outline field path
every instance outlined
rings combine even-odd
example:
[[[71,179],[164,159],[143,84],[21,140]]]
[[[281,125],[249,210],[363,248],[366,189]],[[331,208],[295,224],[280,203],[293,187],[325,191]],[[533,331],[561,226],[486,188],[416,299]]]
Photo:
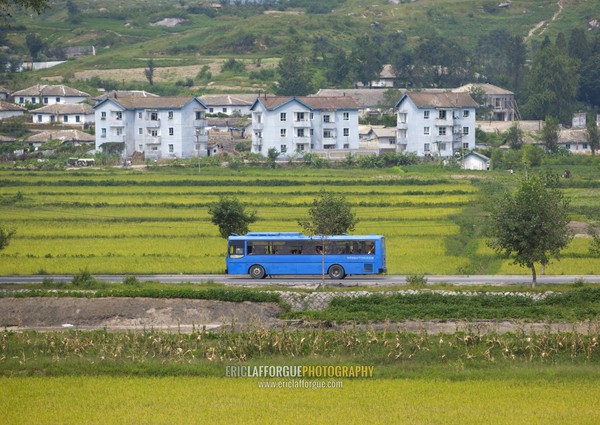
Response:
[[[534,26],[528,33],[524,40],[526,44],[536,32],[541,28],[539,35],[543,34],[547,27],[547,21],[541,21]],[[564,7],[564,0],[558,0],[557,4],[559,8],[556,13],[552,16],[551,21],[552,22],[556,20],[562,12]]]

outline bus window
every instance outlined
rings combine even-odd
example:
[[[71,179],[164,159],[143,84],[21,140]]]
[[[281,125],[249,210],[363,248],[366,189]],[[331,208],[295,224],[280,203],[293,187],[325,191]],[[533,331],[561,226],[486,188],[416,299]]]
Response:
[[[367,254],[375,254],[375,245],[373,241],[369,241],[367,242],[366,243],[366,250]]]
[[[259,255],[263,255],[268,253],[268,242],[264,241],[250,241],[248,245],[248,254]]]
[[[231,243],[230,241],[229,252],[229,256],[232,258],[242,258],[244,255],[244,242],[242,241],[232,241]]]

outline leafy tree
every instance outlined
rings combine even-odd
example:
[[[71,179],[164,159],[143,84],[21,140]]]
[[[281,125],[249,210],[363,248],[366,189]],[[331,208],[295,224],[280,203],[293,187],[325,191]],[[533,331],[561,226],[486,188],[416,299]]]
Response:
[[[523,132],[520,128],[516,122],[504,133],[504,143],[509,145],[513,149],[520,149],[523,144]]]
[[[33,59],[37,59],[39,54],[45,46],[45,44],[41,38],[38,34],[30,33],[26,37],[26,45]]]
[[[579,81],[576,66],[576,61],[566,55],[559,52],[555,46],[550,45],[540,51],[534,61],[528,78],[527,99],[524,109],[527,116],[533,119],[541,119],[548,115],[556,116],[562,123],[570,123],[572,116],[572,111],[575,103]]]
[[[31,10],[39,14],[44,10],[49,7],[49,0],[0,0],[0,17],[7,16],[11,16],[9,12],[12,9],[16,9]]]
[[[218,202],[210,204],[208,211],[211,216],[211,222],[219,227],[221,237],[226,238],[233,233],[240,234],[246,234],[249,229],[249,225],[257,220],[256,211],[247,212],[244,206],[237,198],[226,197],[220,197]]]
[[[590,46],[587,40],[586,32],[580,28],[575,28],[571,30],[568,46],[568,53],[572,58],[577,59],[583,63],[591,54]]]
[[[288,48],[277,67],[279,79],[275,92],[277,95],[290,96],[304,96],[312,93],[311,78],[311,74],[308,65],[308,59],[299,55],[298,52]]]
[[[81,12],[78,6],[71,0],[67,0],[66,4],[68,16],[68,21],[72,24],[78,24],[82,22]]]
[[[535,287],[537,279],[535,264],[539,263],[543,265],[548,264],[551,258],[558,258],[561,250],[567,246],[571,239],[567,226],[569,222],[568,215],[569,202],[564,198],[563,194],[557,187],[557,177],[545,178],[538,176],[532,176],[521,181],[519,186],[514,193],[507,193],[492,206],[489,234],[490,238],[488,245],[496,251],[514,259],[514,263],[531,269],[532,275],[532,286]]]
[[[521,84],[523,78],[527,54],[526,47],[521,36],[515,36],[510,38],[508,43],[506,46],[506,64],[509,87],[516,92],[520,90]]]
[[[383,59],[380,53],[379,46],[374,43],[368,35],[356,37],[350,56],[351,70],[355,80],[360,82],[365,86],[369,86],[371,81],[379,79],[379,76],[383,68]]]
[[[329,83],[334,86],[338,87],[343,86],[349,83],[348,76],[350,71],[349,62],[347,56],[341,49],[334,53],[330,60],[328,61],[328,65],[326,71],[326,77]]]
[[[323,246],[322,251],[322,285],[324,285],[325,265],[326,237],[333,235],[343,234],[353,230],[358,220],[352,211],[351,206],[346,200],[344,196],[321,190],[319,196],[315,198],[308,212],[309,218],[305,220],[298,221],[298,223],[305,231],[311,235],[320,235]]]
[[[144,71],[146,77],[150,85],[153,85],[153,81],[154,75],[155,65],[153,59],[149,59],[148,62],[148,67]]]
[[[8,246],[9,242],[16,232],[14,229],[9,229],[0,224],[0,251],[4,249]]]
[[[565,36],[563,32],[559,32],[559,33],[556,38],[555,43],[556,48],[563,54],[568,52],[567,41]]]
[[[276,148],[269,148],[268,152],[267,153],[267,159],[268,163],[271,168],[276,168],[276,161],[279,155],[279,153]]]
[[[597,123],[595,118],[593,114],[589,114],[586,121],[586,139],[589,145],[593,156],[600,146],[600,131]]]
[[[559,132],[559,124],[557,119],[552,116],[546,116],[541,132],[540,136],[540,140],[543,142],[546,149],[551,152],[555,152],[558,150]]]
[[[230,72],[238,74],[244,73],[246,69],[244,63],[240,61],[238,61],[232,58],[229,58],[222,66],[222,72]]]
[[[599,53],[587,59],[580,69],[580,81],[579,94],[578,98],[595,106],[600,108],[600,53]]]

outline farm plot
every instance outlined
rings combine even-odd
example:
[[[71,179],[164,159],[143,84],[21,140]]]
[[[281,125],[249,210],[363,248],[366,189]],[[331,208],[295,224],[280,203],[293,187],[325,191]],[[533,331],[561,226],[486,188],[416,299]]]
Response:
[[[453,217],[467,215],[465,207],[477,201],[479,188],[468,179],[453,179],[439,172],[431,176],[415,173],[393,174],[392,170],[383,175],[380,170],[284,170],[247,169],[240,171],[212,168],[203,169],[200,175],[197,170],[160,167],[144,173],[130,170],[97,170],[27,173],[3,170],[0,175],[0,211],[3,224],[17,231],[10,245],[0,253],[0,274],[77,273],[86,269],[92,273],[220,273],[225,269],[226,241],[219,237],[217,228],[210,221],[208,205],[223,196],[234,196],[257,213],[259,220],[250,227],[252,231],[301,231],[297,221],[306,217],[309,206],[322,189],[343,194],[351,204],[360,221],[354,233],[373,233],[386,235],[388,271],[393,274],[462,274],[472,260],[463,252],[450,250],[447,240],[463,232]],[[552,263],[547,269],[548,273],[590,273],[600,271],[600,259],[589,259],[580,240],[568,249],[561,263]],[[497,257],[480,239],[475,250],[479,261]],[[504,260],[500,272],[527,274],[527,270],[512,266]]]

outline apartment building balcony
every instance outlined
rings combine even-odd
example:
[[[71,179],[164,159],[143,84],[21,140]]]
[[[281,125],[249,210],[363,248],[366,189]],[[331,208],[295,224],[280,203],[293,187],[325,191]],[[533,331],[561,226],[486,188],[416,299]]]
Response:
[[[195,119],[193,125],[196,127],[205,127],[208,125],[208,121],[205,119]]]
[[[450,118],[448,118],[442,119],[439,118],[435,119],[435,126],[438,127],[445,127],[450,126],[450,127],[454,125],[454,119]]]
[[[300,137],[296,136],[292,138],[292,143],[297,144],[306,144],[310,143],[311,139],[311,138],[306,136],[302,137]]]
[[[253,122],[252,125],[253,130],[264,130],[264,123],[260,122]]]
[[[293,127],[296,128],[309,128],[311,124],[310,121],[311,120],[305,119],[303,120],[294,120],[293,123]]]
[[[154,137],[146,137],[145,140],[145,144],[148,145],[160,145],[161,143],[161,136],[158,136]]]
[[[398,122],[397,125],[397,129],[400,130],[407,130],[408,128],[408,123],[406,122]]]

